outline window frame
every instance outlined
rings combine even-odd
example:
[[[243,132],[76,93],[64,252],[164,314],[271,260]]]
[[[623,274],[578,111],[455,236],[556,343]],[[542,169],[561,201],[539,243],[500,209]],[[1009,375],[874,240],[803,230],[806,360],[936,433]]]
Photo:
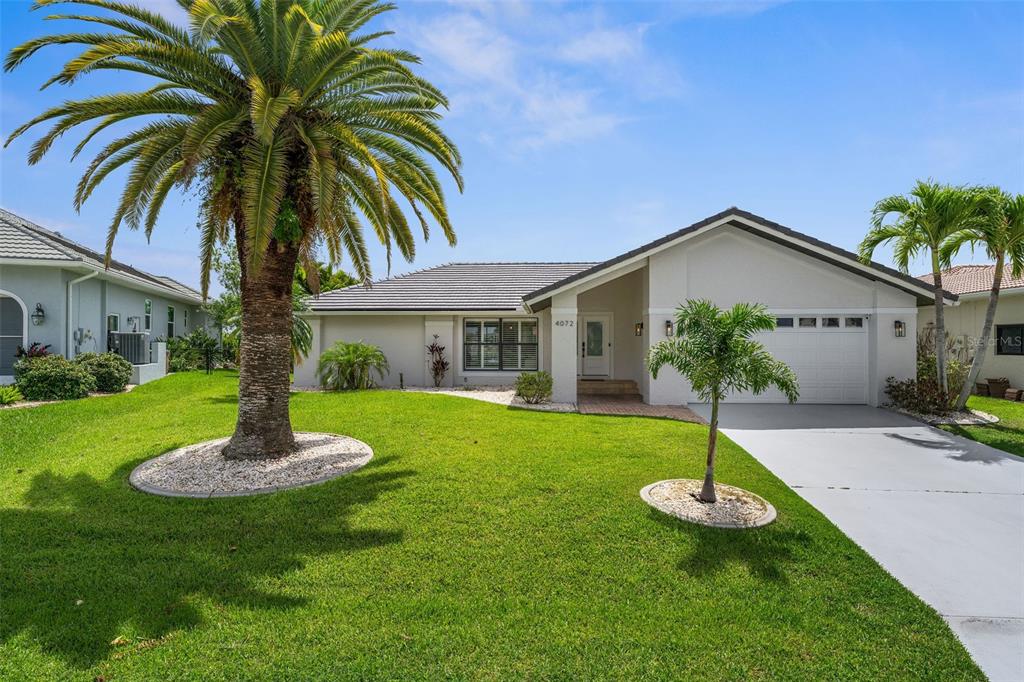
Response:
[[[189,310],[187,307],[183,309],[183,331],[187,333],[189,328]]]
[[[144,299],[144,307],[143,326],[144,332],[148,334],[152,331],[152,299]]]
[[[995,355],[1016,356],[1024,356],[1024,323],[1012,323],[1010,324],[1000,324],[996,325],[996,341],[994,351]],[[1017,338],[1022,341],[1018,345],[1020,349],[1016,352],[1005,352],[1002,341],[1003,331],[1006,328],[1016,328],[1018,331]]]
[[[106,317],[106,333],[120,333],[120,313],[108,313]],[[111,330],[110,323],[112,319],[115,321],[115,328]]]
[[[167,340],[169,340],[175,336],[175,310],[174,306],[168,306],[167,309],[167,324],[166,324]]]
[[[541,329],[539,317],[521,316],[504,318],[500,317],[466,317],[461,319],[460,353],[463,372],[485,373],[490,372],[535,372],[540,370],[541,364],[541,341],[540,337]],[[535,348],[536,368],[505,368],[504,363],[504,349],[509,346],[518,348],[519,365],[522,365],[522,350],[523,346]],[[498,367],[483,367],[483,347],[497,347]],[[490,322],[497,322],[497,343],[484,343],[483,338],[483,324]],[[507,322],[517,322],[517,337],[521,340],[515,343],[508,343],[504,341],[503,326]],[[522,342],[522,322],[535,322],[537,342]],[[466,323],[478,323],[480,327],[480,341],[471,343],[466,340]],[[474,346],[479,348],[480,366],[476,367],[468,366],[467,350]]]

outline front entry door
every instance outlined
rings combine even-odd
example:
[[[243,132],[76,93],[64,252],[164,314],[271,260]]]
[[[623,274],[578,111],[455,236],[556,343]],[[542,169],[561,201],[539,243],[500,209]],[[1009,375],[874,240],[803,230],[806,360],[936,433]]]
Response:
[[[611,356],[610,317],[606,315],[582,316],[580,325],[581,335],[580,341],[581,363],[581,375],[586,376],[610,376]]]

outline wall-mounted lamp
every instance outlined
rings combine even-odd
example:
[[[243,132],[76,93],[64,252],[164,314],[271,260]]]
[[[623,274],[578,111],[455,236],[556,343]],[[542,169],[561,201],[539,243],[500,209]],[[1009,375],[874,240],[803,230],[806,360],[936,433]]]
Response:
[[[30,317],[32,321],[33,325],[37,326],[42,325],[45,320],[45,311],[40,303],[36,303],[35,308]]]
[[[895,320],[894,323],[894,335],[898,338],[902,338],[906,336],[906,324],[900,320]]]
[[[666,337],[670,337],[674,336],[674,322],[670,319],[665,321],[665,333]]]
[[[636,322],[634,328],[634,335],[638,337],[642,336],[643,326],[643,322]]]

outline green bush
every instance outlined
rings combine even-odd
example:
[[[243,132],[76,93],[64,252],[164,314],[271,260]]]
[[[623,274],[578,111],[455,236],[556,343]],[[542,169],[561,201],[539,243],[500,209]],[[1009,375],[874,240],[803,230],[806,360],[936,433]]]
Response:
[[[537,372],[523,372],[517,378],[515,384],[515,394],[529,404],[537,404],[549,401],[552,395],[553,381],[552,376],[545,371]]]
[[[10,405],[24,399],[24,397],[16,386],[5,385],[0,387],[0,405]]]
[[[320,356],[317,373],[322,386],[334,390],[353,390],[371,388],[375,386],[372,374],[375,372],[381,379],[389,372],[388,361],[379,347],[360,342],[350,343],[339,341]]]
[[[15,365],[16,386],[27,400],[66,400],[83,398],[96,388],[96,381],[92,375],[84,366],[71,362],[59,355],[49,355],[44,357],[26,358],[18,361]]]
[[[187,336],[170,338],[167,342],[167,350],[169,358],[169,368],[171,372],[181,372],[202,369],[206,368],[207,357],[209,353],[214,368],[224,363],[224,352],[218,348],[218,342],[203,329],[199,327]]]
[[[106,352],[101,354],[89,352],[76,356],[74,362],[87,370],[95,379],[97,391],[107,393],[117,393],[123,391],[131,378],[132,364],[114,352]]]

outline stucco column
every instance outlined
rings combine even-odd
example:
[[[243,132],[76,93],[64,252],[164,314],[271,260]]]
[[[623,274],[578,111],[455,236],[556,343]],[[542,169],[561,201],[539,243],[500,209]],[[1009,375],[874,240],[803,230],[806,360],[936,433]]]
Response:
[[[559,294],[553,297],[552,301],[549,332],[551,340],[551,363],[553,382],[552,401],[576,403],[577,397],[577,297],[575,293]]]
[[[322,317],[307,317],[311,330],[311,339],[310,352],[306,358],[302,358],[294,365],[293,384],[300,387],[314,387],[318,385],[316,370],[322,350]]]

